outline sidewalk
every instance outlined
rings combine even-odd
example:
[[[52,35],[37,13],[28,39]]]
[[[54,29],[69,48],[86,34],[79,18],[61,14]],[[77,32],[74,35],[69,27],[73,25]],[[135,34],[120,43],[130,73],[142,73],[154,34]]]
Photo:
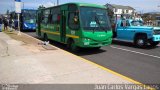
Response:
[[[129,81],[128,81],[121,77],[110,72],[108,72],[104,70],[93,64],[89,63],[84,60],[64,51],[53,46],[52,49],[46,49],[41,46],[43,45],[38,45],[38,43],[42,43],[41,42],[26,35],[22,34],[20,37],[22,36],[26,38],[31,42],[27,44],[27,41],[20,41],[16,39],[17,37],[13,39],[3,32],[0,32],[0,83],[25,84],[135,84]],[[24,39],[20,38],[18,38],[22,40]]]

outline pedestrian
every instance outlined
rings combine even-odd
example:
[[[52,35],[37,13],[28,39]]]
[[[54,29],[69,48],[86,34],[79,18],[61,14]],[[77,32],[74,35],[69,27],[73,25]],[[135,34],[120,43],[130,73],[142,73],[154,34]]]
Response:
[[[8,22],[6,18],[3,20],[4,27],[4,31],[9,29],[7,28],[8,26]]]
[[[0,18],[0,33],[2,30],[2,18]]]
[[[13,30],[13,26],[14,22],[13,19],[10,18],[9,21],[9,29],[10,27],[9,31],[11,32]]]
[[[12,20],[12,28],[14,28],[15,27],[14,20],[13,18]]]

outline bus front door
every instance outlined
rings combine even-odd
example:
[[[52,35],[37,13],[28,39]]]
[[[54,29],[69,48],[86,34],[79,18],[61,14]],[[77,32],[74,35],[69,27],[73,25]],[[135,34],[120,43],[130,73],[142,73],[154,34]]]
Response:
[[[65,43],[66,31],[66,17],[64,9],[61,13],[61,32],[60,36],[61,38],[61,42]]]

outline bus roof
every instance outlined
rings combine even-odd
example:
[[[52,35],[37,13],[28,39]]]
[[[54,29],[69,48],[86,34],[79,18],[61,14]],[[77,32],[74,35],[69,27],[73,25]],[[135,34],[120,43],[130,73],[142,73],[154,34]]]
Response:
[[[79,6],[87,6],[100,8],[107,8],[105,6],[96,4],[86,3],[67,3],[70,4],[75,4]]]
[[[91,7],[100,8],[106,9],[106,7],[102,5],[95,4],[87,3],[82,3],[76,2],[72,2],[70,3],[63,4],[56,6],[55,6],[44,8],[42,9],[46,9],[56,7],[70,4],[74,4],[78,6],[87,6]]]
[[[20,9],[23,10],[31,10],[36,11],[36,9]]]

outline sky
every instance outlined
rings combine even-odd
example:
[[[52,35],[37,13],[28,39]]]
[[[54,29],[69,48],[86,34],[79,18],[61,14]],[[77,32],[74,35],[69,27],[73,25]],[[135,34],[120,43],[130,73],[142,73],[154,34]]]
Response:
[[[62,4],[70,2],[76,2],[91,3],[103,5],[108,4],[106,3],[113,4],[122,5],[126,6],[130,6],[136,9],[137,12],[145,13],[148,12],[160,12],[160,0],[59,0],[59,4]],[[23,2],[22,7],[22,9],[24,5],[24,8],[34,9],[38,9],[36,8],[40,5],[43,5],[47,7],[49,7],[57,4],[56,3],[57,0],[20,0]],[[12,11],[16,10],[15,9],[14,0],[0,0],[0,14],[2,14],[6,13],[7,10]]]

